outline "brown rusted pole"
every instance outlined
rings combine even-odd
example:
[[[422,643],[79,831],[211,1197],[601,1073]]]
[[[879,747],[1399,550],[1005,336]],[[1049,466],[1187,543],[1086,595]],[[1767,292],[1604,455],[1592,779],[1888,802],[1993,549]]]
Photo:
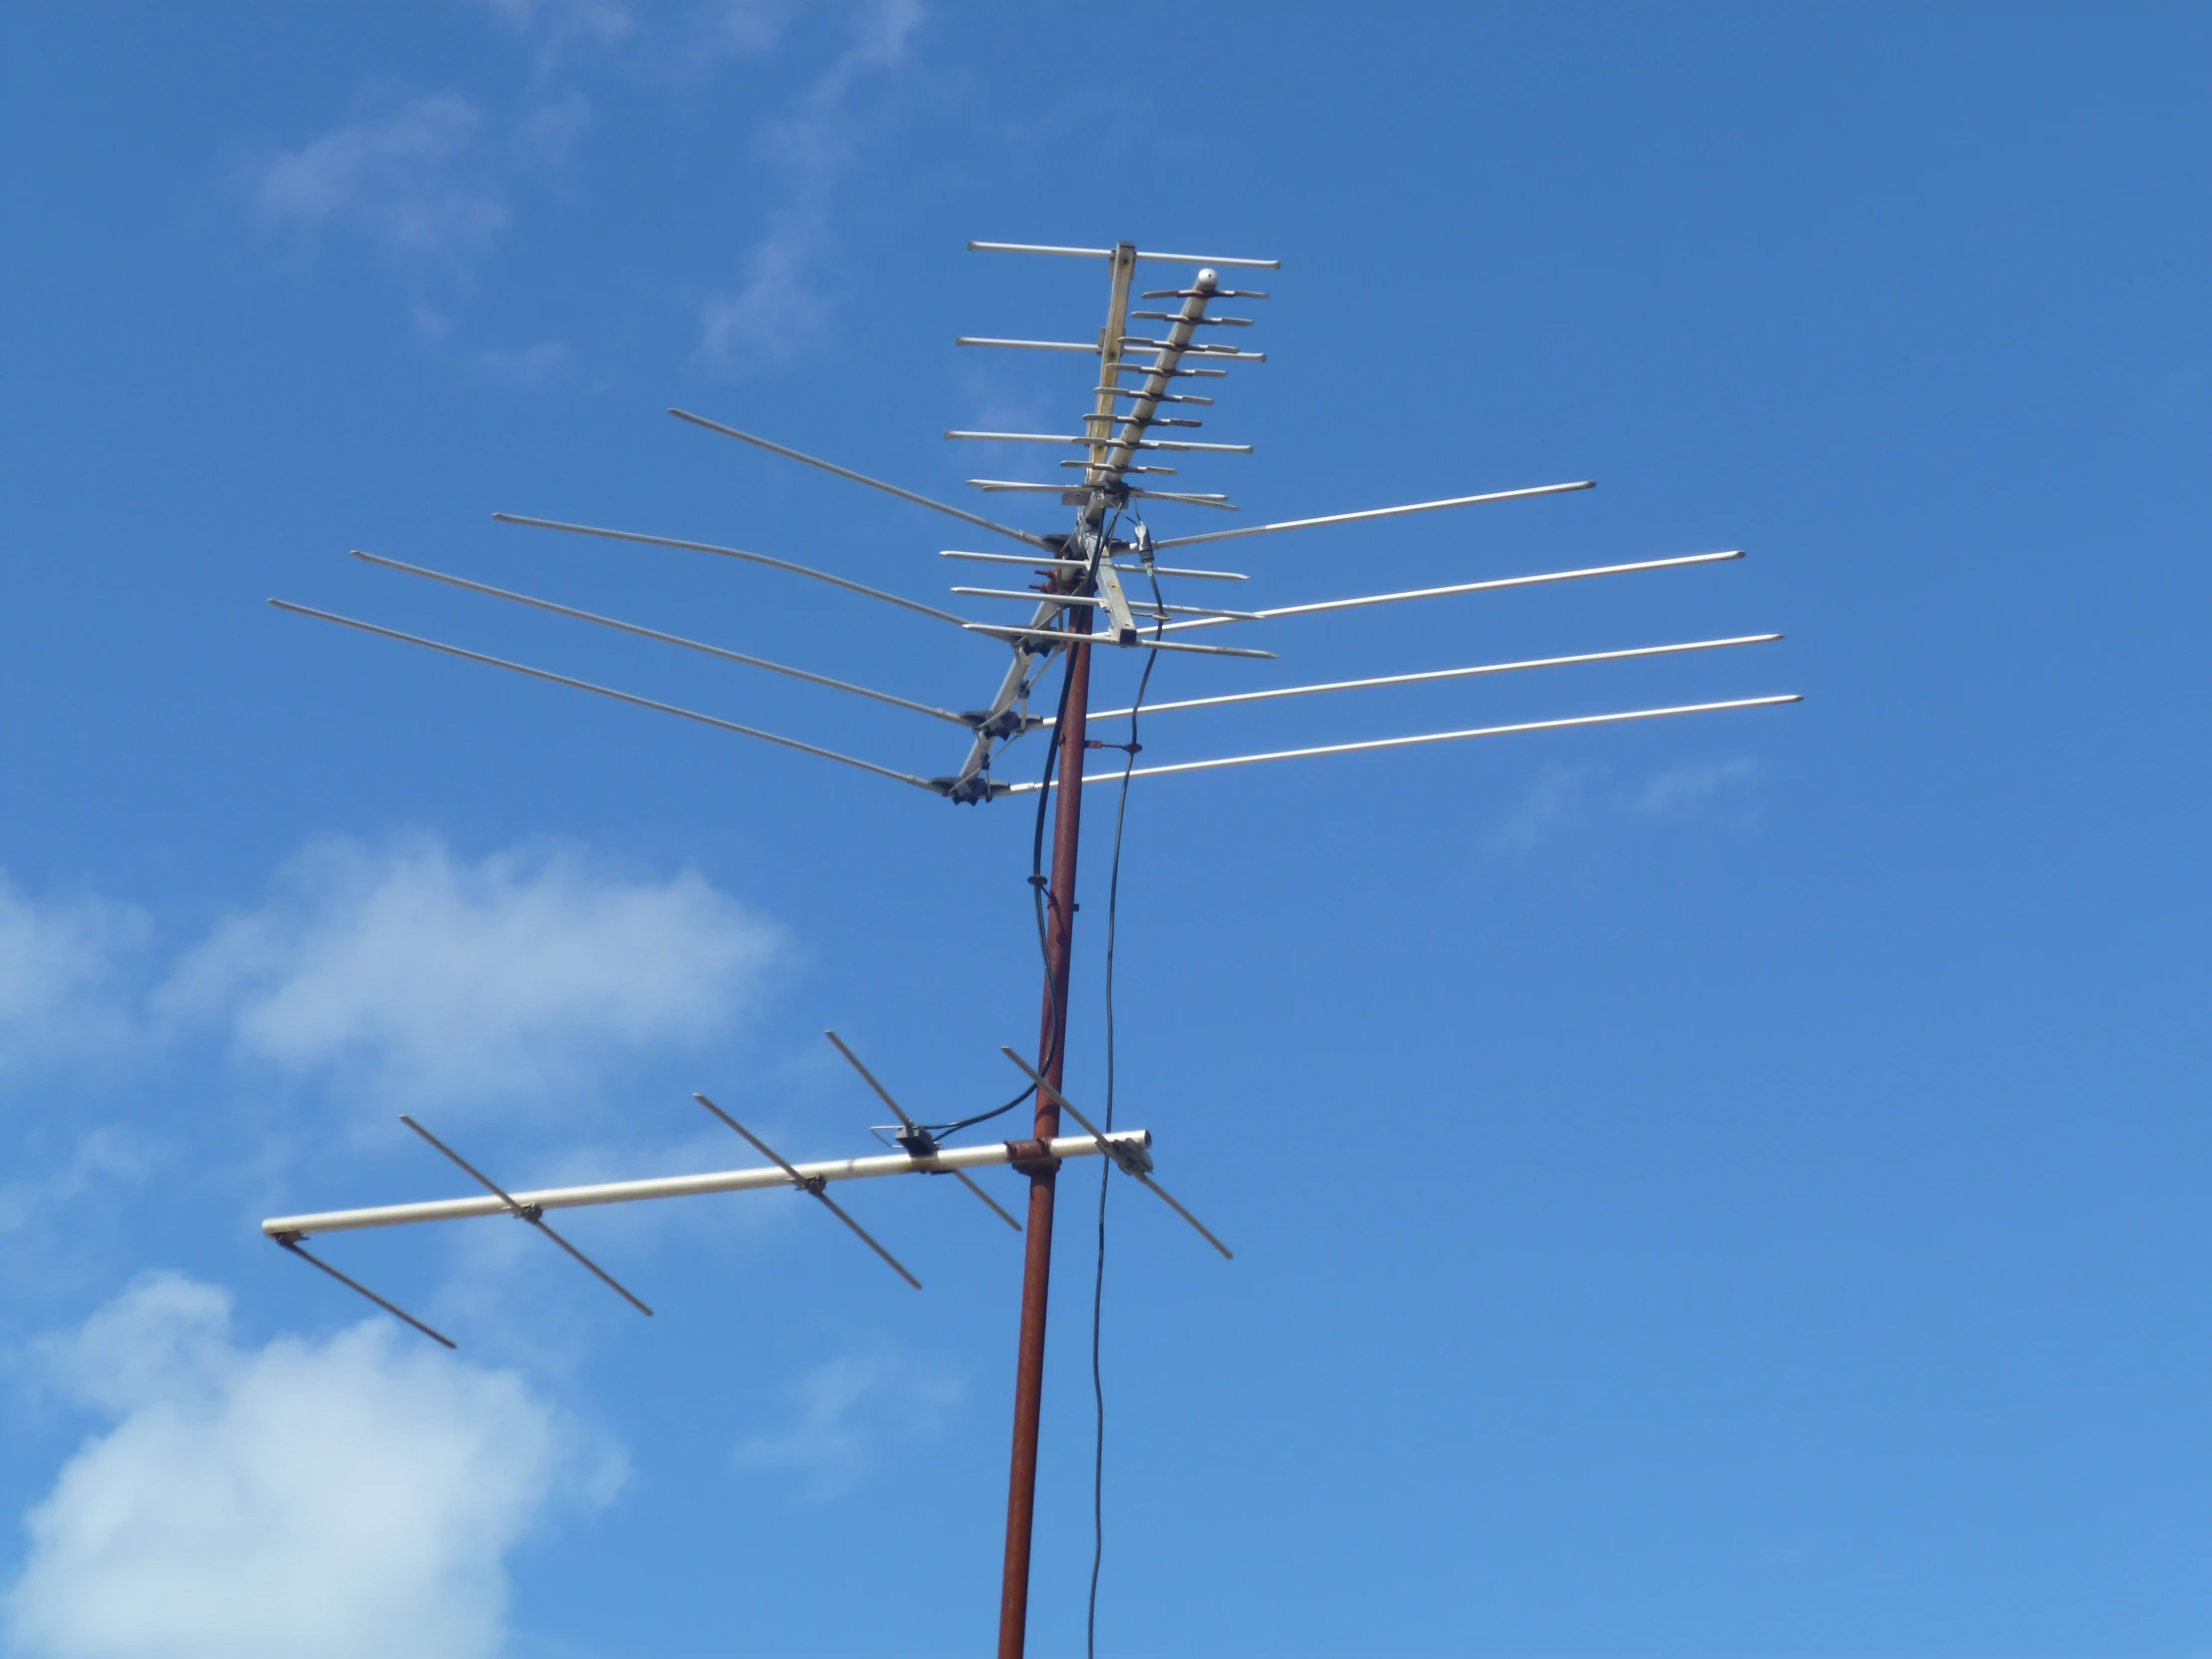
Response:
[[[1022,1659],[1025,1640],[1057,1165],[1032,1169],[1026,1237],[1005,1554],[998,1659]],[[1091,646],[1072,645],[1066,708],[1056,735],[1060,746],[1045,947],[1047,973],[1038,1069],[1057,1091],[1064,1077],[1072,936],[1082,798]],[[1059,1134],[1059,1109],[1039,1090],[1033,1135],[1044,1140]],[[1091,610],[1071,610],[1070,629],[1079,634],[1089,632]]]

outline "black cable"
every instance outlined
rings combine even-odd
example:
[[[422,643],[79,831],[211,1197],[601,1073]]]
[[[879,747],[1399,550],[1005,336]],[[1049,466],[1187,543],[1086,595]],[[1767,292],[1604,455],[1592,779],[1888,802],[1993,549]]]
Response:
[[[1130,711],[1130,731],[1118,806],[1111,864],[1104,978],[1106,1026],[1106,1084],[1104,1128],[1110,1134],[1114,1126],[1116,1091],[1116,1029],[1114,999],[1114,973],[1118,926],[1118,897],[1122,846],[1131,774],[1139,751],[1138,721],[1149,680],[1161,653],[1150,651]],[[1095,1632],[1098,1589],[1103,1557],[1103,1477],[1105,1418],[1101,1362],[1103,1287],[1106,1256],[1106,1213],[1111,1161],[1102,1159],[1098,1214],[1098,1249],[1095,1275],[1091,1354],[1096,1427],[1094,1445],[1094,1555],[1090,1578],[1086,1630],[1086,1659],[1095,1659]],[[1150,575],[1156,610],[1163,613],[1156,624],[1155,640],[1164,630],[1164,603],[1155,573]]]

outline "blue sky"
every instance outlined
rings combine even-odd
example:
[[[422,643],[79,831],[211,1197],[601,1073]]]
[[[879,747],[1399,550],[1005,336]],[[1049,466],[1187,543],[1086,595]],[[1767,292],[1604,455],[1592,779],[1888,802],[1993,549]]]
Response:
[[[834,1024],[913,1107],[943,1118],[1011,1092],[997,1047],[1036,1030],[1025,810],[967,810],[724,735],[270,612],[275,593],[934,773],[961,744],[931,722],[354,564],[357,546],[964,708],[996,683],[996,647],[767,570],[493,525],[502,509],[738,544],[941,603],[950,523],[668,419],[677,403],[942,497],[1043,464],[937,434],[1072,419],[1089,383],[1071,358],[954,350],[957,332],[1083,337],[1103,310],[1101,267],[966,254],[970,237],[1280,257],[1250,367],[1226,382],[1206,434],[1258,447],[1184,468],[1257,521],[1593,476],[1595,492],[1217,548],[1266,605],[1732,547],[1741,563],[1271,625],[1281,663],[1166,662],[1155,698],[1782,629],[1759,649],[1159,719],[1144,741],[1156,761],[1791,690],[1802,707],[1156,781],[1132,793],[1121,911],[1120,1119],[1155,1131],[1162,1178],[1239,1249],[1225,1265],[1156,1207],[1114,1194],[1105,1326],[1110,1421],[1101,1652],[1281,1655],[2186,1655],[2212,1648],[2208,1515],[2204,576],[2210,24],[2191,8],[1201,8],[517,4],[402,8],[8,8],[3,14],[0,901],[0,1476],[9,1650],[25,1656],[908,1654],[975,1652],[994,1623],[1018,1248],[947,1183],[881,1183],[850,1204],[928,1283],[916,1297],[812,1208],[768,1194],[589,1215],[570,1232],[660,1310],[650,1324],[504,1223],[333,1241],[329,1256],[461,1338],[447,1358],[268,1246],[261,1216],[458,1190],[394,1116],[411,1110],[514,1184],[750,1163],[686,1098],[704,1088],[799,1157],[856,1152],[879,1113],[819,1034]],[[1079,1652],[1089,1546],[1088,1172],[1064,1184],[1032,1651]],[[1093,791],[1069,1089],[1099,1098],[1105,797]]]

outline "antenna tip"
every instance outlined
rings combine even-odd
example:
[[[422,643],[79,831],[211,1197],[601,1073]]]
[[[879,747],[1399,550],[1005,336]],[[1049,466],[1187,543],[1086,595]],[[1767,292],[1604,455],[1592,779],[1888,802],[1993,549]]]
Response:
[[[1194,286],[1203,291],[1212,291],[1218,284],[1218,274],[1210,268],[1204,268],[1199,271],[1195,279]]]

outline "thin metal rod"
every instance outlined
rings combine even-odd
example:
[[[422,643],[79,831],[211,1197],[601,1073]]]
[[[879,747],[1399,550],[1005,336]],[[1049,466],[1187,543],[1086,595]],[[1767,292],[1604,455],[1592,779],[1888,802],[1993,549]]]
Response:
[[[917,1131],[919,1126],[908,1115],[853,1052],[833,1030],[826,1030],[826,1036],[908,1131]],[[1017,1233],[1021,1231],[1020,1223],[962,1171],[950,1171],[960,1183]]]
[[[1034,569],[1048,569],[1069,572],[1088,571],[1089,564],[1087,560],[1042,557],[1033,555],[998,554],[958,550],[940,550],[939,557],[956,560],[1016,565]]]
[[[927,780],[754,728],[665,703],[301,605],[273,598],[268,601],[273,607],[535,678],[703,724],[830,760],[915,787],[935,796],[944,791]]]
[[[1018,1233],[1023,1230],[1020,1222],[986,1193],[982,1188],[963,1172],[953,1171],[955,1178],[980,1200],[1010,1228]]]
[[[449,1350],[457,1349],[457,1344],[350,1277],[306,1251],[295,1238],[278,1234],[276,1241],[289,1252],[368,1300],[386,1312]]]
[[[1066,342],[987,337],[957,336],[955,346],[974,347],[1012,348],[1099,355],[1100,347],[1095,343]]]
[[[1091,595],[1064,595],[1044,593],[1040,590],[998,590],[975,587],[956,586],[947,590],[958,596],[1012,599],[1034,602],[1041,597],[1046,602],[1063,606],[1090,605],[1094,602]],[[1239,621],[1266,620],[1266,613],[1234,611],[1210,607],[1195,607],[1164,604],[1148,605],[1139,602],[1132,605],[1132,609],[1148,615],[1205,617]]]
[[[1133,256],[1139,263],[1171,263],[1244,269],[1281,270],[1281,261],[1209,257],[1140,251]],[[969,251],[994,252],[1104,259],[1115,258],[1115,250],[1012,244],[971,241],[967,245]]]
[[[962,620],[951,613],[841,577],[775,557],[721,545],[544,519],[501,512],[491,515],[496,522],[710,554],[746,561],[808,577],[943,621],[957,623]]]
[[[1242,511],[1239,507],[1219,493],[1193,493],[1161,491],[1132,487],[1126,492],[1133,498],[1164,500],[1208,507],[1231,512]]]
[[[1036,1073],[1013,1049],[1002,1045],[1001,1051],[1027,1075],[1042,1093],[1049,1094],[1056,1105],[1065,1110],[1090,1134],[1099,1152],[1165,1202],[1183,1219],[1206,1239],[1225,1259],[1234,1260],[1234,1253],[1186,1208],[1169,1194],[1134,1160],[1117,1156],[1104,1135],[1074,1105]]]
[[[1160,651],[1222,655],[1277,661],[1279,654],[1255,649],[1196,645],[1159,640],[1146,635],[1134,642],[1132,648]],[[971,623],[963,625],[971,631],[1012,642],[1035,640],[1063,643],[1069,638],[1065,633],[1049,629],[1016,627]],[[1088,634],[1079,637],[1086,643],[1119,644],[1110,635]]]
[[[1256,526],[1166,539],[1155,544],[1158,549],[1247,536],[1391,517],[1469,505],[1578,491],[1595,487],[1595,480],[1581,481],[1503,491]]]
[[[545,1222],[538,1208],[518,1201],[410,1116],[401,1113],[399,1120],[502,1201],[513,1216],[528,1223],[647,1317],[653,1317],[654,1311]]]
[[[917,1291],[923,1288],[920,1281],[916,1278],[824,1191],[822,1178],[809,1178],[707,1097],[695,1091],[693,1098],[786,1172],[795,1186],[818,1200],[834,1215],[903,1279]]]
[[[971,724],[959,714],[808,671],[720,647],[355,549],[350,556],[368,563],[620,631],[841,691],[936,718],[967,729]]]
[[[1757,635],[1546,658],[1268,690],[1148,705],[1142,711],[1145,716],[1166,712],[1261,702],[1324,693],[1468,678],[1527,670],[1674,655],[1780,641],[1784,636],[1779,633]],[[1097,719],[1128,718],[1134,711],[1125,709],[1098,713]]]
[[[1241,573],[1182,567],[1155,566],[1151,573],[1160,577],[1171,578],[1235,581],[1244,581],[1250,579],[1245,573]],[[1142,574],[1144,569],[1141,565],[1117,564],[1114,568],[1126,572]]]
[[[1083,571],[1090,568],[1086,560],[1045,559],[1022,555],[984,553],[960,550],[942,550],[938,556],[955,560],[996,563],[1062,571]],[[1250,579],[1245,573],[1163,566],[1156,566],[1152,573],[1162,577],[1240,581]],[[1144,566],[1117,562],[1115,569],[1142,575]]]
[[[668,412],[678,418],[796,460],[1051,552],[1058,552],[1055,544],[1035,534],[997,523],[919,494],[687,411],[671,408]]]
[[[1138,769],[1112,777],[1144,777],[1231,768],[1285,760],[1393,749],[1530,732],[1556,730],[1644,721],[1680,716],[1799,703],[1804,700],[1801,693],[1678,706],[1361,742]],[[1007,795],[1033,794],[1041,786],[1031,783],[1008,786]]]
[[[1552,584],[1562,582],[1726,562],[1744,558],[1742,550],[1723,551],[1472,582],[1420,590],[1412,590],[1275,608],[1259,614],[1267,620],[1347,610],[1402,602]],[[1202,620],[1168,625],[1169,632],[1224,625],[1212,621]],[[962,625],[971,629],[977,625],[968,622]]]
[[[516,1201],[545,1211],[783,1188],[790,1186],[789,1172],[779,1167],[756,1167],[516,1193]],[[261,1227],[271,1238],[290,1234],[297,1237],[502,1216],[510,1212],[497,1197],[474,1196],[313,1214],[269,1218]],[[833,1182],[998,1168],[1028,1155],[1011,1151],[1006,1142],[940,1148],[932,1157],[917,1160],[904,1153],[795,1165],[804,1179]],[[1055,1140],[1046,1150],[1054,1158],[1086,1157],[1097,1150],[1086,1135]],[[1151,1144],[1148,1130],[1114,1131],[1109,1141],[1142,1147]]]
[[[962,440],[1036,443],[1059,446],[1093,444],[1102,440],[1076,435],[1061,435],[955,430],[948,430],[943,435],[948,440]],[[1208,443],[1167,439],[1130,439],[1116,438],[1107,441],[1127,444],[1139,450],[1170,450],[1180,452],[1211,452],[1248,455],[1254,453],[1254,446],[1247,444]]]

